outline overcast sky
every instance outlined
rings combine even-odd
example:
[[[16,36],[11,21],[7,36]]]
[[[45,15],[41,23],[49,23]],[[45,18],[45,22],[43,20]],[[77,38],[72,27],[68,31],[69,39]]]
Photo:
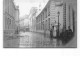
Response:
[[[24,15],[28,15],[30,11],[31,8],[34,7],[39,7],[40,3],[42,5],[42,9],[43,8],[45,4],[46,4],[48,0],[14,0],[15,4],[19,6],[20,13],[20,17],[23,17]]]

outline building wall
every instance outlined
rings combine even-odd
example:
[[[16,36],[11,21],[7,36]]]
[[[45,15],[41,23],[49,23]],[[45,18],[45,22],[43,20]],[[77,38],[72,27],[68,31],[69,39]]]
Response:
[[[15,14],[16,18],[15,16],[17,22],[19,19],[19,8],[20,7],[16,6],[16,13]]]
[[[3,0],[3,13],[4,25],[3,23],[4,27],[4,32],[8,34],[12,34],[15,33],[16,26],[15,21],[15,16],[16,18],[15,13],[16,13],[15,6],[13,0]]]
[[[73,37],[74,35],[73,39],[64,47],[77,47],[77,0],[64,0],[64,4],[66,1],[66,3],[68,7],[68,8],[67,12],[69,12],[69,14],[67,13],[68,17],[67,15],[67,21],[69,18],[70,22],[70,27],[72,30],[74,34]],[[69,8],[70,5],[70,10]],[[70,17],[69,16],[70,13]],[[70,11],[68,11],[68,10],[69,10]],[[67,28],[66,27],[66,29],[67,29]]]
[[[37,16],[36,21],[36,30],[39,31],[49,30],[50,26],[50,5],[49,5]]]
[[[32,7],[30,11],[29,20],[30,18],[30,31],[36,31],[36,19],[37,7]]]
[[[57,26],[56,29],[58,29],[58,25],[57,27],[58,23],[58,13],[57,15],[58,11],[60,12],[59,17],[59,21],[60,25],[59,28],[60,32],[67,30],[68,30],[69,25],[73,31],[73,18],[72,13],[73,15],[72,11],[72,7],[76,12],[76,1],[73,0],[73,3],[72,1],[71,3],[72,0],[50,0],[49,1],[42,11],[36,18],[36,23],[37,21],[36,25],[36,29],[41,31],[44,30],[42,31],[47,30],[51,28],[51,24],[55,26],[56,25]],[[50,13],[50,16],[47,15]],[[74,5],[74,6],[71,5],[75,4]],[[70,6],[70,10],[69,8]],[[59,6],[56,6],[57,5]],[[76,14],[75,13],[75,15],[76,15]],[[50,24],[49,25],[49,23],[50,23]]]
[[[70,25],[72,30],[73,30],[72,26],[73,28],[73,21],[72,23],[74,17],[75,19],[75,23],[74,21],[75,25],[74,23],[75,27],[77,24],[76,25],[77,19],[77,0],[50,0],[53,1],[58,2],[63,1],[63,4],[66,4],[66,6],[62,5],[66,8],[66,28],[67,30],[69,25]],[[73,10],[75,14],[73,18],[73,12],[72,12]],[[69,18],[71,21],[69,23]],[[73,29],[78,29],[76,27]],[[69,8],[70,6],[70,10]],[[70,18],[69,16],[70,14]],[[63,9],[63,11],[64,11],[64,10]]]
[[[36,17],[37,26],[36,27],[38,31],[40,30],[40,31],[43,31],[44,32],[45,30],[49,32],[49,30],[51,29],[52,26],[55,26],[56,29],[58,24],[58,14],[57,13],[58,11],[60,11],[60,16],[59,17],[60,18],[60,21],[59,22],[60,22],[61,26],[60,26],[60,29],[63,29],[63,7],[61,6],[60,7],[58,6],[56,7],[56,4],[58,2],[50,1],[48,3],[40,14]],[[53,25],[51,26],[51,25]],[[61,30],[60,30],[61,31]]]
[[[17,26],[18,29],[20,25],[18,24],[20,24],[19,21],[19,8],[20,7],[16,6],[15,18],[15,22]]]
[[[36,18],[36,21],[37,25],[36,23],[37,27],[36,25],[37,30],[39,30],[43,31],[41,30],[45,31],[48,27],[50,30],[51,26],[52,23],[53,25],[56,24],[57,26],[58,20],[58,16],[57,12],[59,11],[60,12],[59,19],[60,26],[59,27],[59,31],[61,32],[67,30],[68,30],[69,25],[74,34],[73,36],[74,36],[72,41],[71,42],[67,44],[67,48],[68,46],[71,47],[76,47],[77,43],[76,41],[77,41],[76,37],[77,39],[77,0],[49,0],[49,1],[42,11]],[[41,18],[40,15],[44,16],[43,17],[42,22],[43,26],[42,24],[43,29],[42,30],[40,29],[41,25],[40,27],[41,21],[40,22]],[[45,15],[48,15],[49,11],[50,12],[50,16],[45,17],[47,16]],[[50,25],[48,20],[47,22],[46,20],[50,19]],[[62,6],[58,3],[59,2],[61,2]],[[59,4],[59,6],[54,6],[57,4]],[[46,12],[46,7],[48,9]],[[43,13],[44,13],[44,14],[43,15]],[[49,24],[49,25],[48,26],[48,24]],[[70,45],[71,44],[73,45]],[[46,13],[47,13],[47,14],[46,14]],[[50,27],[50,28],[49,28],[49,27]]]

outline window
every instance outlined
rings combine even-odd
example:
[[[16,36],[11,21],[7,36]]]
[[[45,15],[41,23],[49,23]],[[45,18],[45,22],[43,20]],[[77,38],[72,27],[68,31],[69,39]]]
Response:
[[[48,25],[50,30],[50,17],[48,20]]]
[[[46,26],[46,31],[48,26],[47,25],[48,24],[46,19],[46,23],[45,27]]]
[[[11,23],[11,19],[8,18],[8,22],[10,26]]]
[[[36,17],[36,22],[37,24],[38,20]]]
[[[8,30],[11,24],[11,19],[8,18],[7,25],[8,23]]]
[[[39,17],[39,23],[40,21],[40,15]]]
[[[43,31],[44,29],[44,20],[43,22]]]
[[[41,28],[43,31],[43,21],[41,24],[42,28]]]
[[[47,18],[47,9],[45,9],[45,18]]]
[[[42,14],[41,16],[41,23],[42,21]]]
[[[39,16],[38,18],[38,23],[39,21]]]
[[[43,21],[44,19],[44,11],[43,13]]]
[[[9,23],[10,25],[11,23],[11,18]]]
[[[50,16],[50,5],[48,8],[48,16]]]
[[[41,23],[41,31],[42,29],[42,21]]]

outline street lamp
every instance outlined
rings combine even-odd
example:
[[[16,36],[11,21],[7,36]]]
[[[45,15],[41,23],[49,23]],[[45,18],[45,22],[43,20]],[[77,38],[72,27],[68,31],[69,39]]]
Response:
[[[59,18],[60,12],[58,11],[57,15],[58,13],[58,38],[59,36]]]

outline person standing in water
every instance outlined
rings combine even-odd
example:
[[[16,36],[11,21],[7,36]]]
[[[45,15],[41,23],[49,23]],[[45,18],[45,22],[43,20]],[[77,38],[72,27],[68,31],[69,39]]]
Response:
[[[54,26],[52,26],[50,30],[50,41],[52,44],[53,40],[53,34]]]

